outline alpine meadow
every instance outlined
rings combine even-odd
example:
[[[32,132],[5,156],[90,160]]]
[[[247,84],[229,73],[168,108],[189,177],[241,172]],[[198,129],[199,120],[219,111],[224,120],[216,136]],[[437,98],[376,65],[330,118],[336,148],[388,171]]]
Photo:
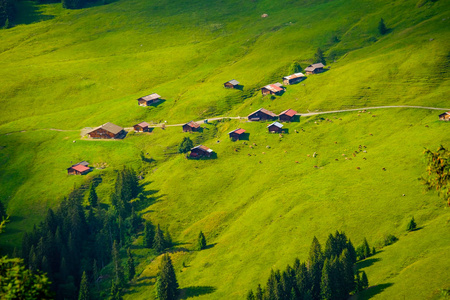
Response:
[[[245,299],[249,300],[396,299],[450,299],[450,90],[450,1],[438,0],[373,1],[363,0],[61,0],[0,0],[0,299]]]

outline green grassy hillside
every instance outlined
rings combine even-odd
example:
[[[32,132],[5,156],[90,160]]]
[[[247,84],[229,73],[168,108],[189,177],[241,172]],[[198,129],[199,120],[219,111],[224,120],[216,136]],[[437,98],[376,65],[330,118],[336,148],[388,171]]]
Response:
[[[436,194],[424,192],[418,180],[425,170],[424,149],[450,144],[446,131],[449,124],[437,121],[438,111],[415,109],[374,109],[371,114],[354,112],[301,118],[300,122],[286,125],[290,132],[282,137],[266,133],[266,124],[232,120],[206,125],[203,133],[188,136],[218,152],[217,160],[191,161],[176,153],[176,147],[185,135],[179,127],[156,128],[151,134],[130,134],[123,141],[96,141],[80,139],[80,129],[110,122],[127,127],[142,121],[173,124],[219,116],[243,116],[263,106],[277,113],[290,107],[300,112],[333,110],[384,105],[416,105],[449,108],[449,5],[444,1],[430,1],[421,6],[417,2],[353,1],[162,1],[122,0],[105,5],[70,11],[61,9],[60,4],[33,5],[28,1],[19,2],[22,9],[17,26],[0,32],[0,106],[0,196],[12,217],[0,244],[8,249],[20,246],[21,234],[40,221],[49,207],[55,207],[73,188],[87,182],[92,176],[101,175],[103,180],[98,189],[100,200],[108,203],[116,170],[123,165],[132,166],[144,176],[143,183],[154,199],[141,215],[169,228],[176,242],[190,250],[200,229],[205,233],[211,248],[200,252],[179,252],[173,257],[184,297],[198,296],[204,299],[241,299],[247,290],[266,280],[271,268],[282,268],[297,257],[304,260],[314,234],[322,243],[330,232],[343,229],[356,245],[365,237],[379,249],[386,234],[395,234],[400,241],[385,248],[370,261],[361,262],[372,286],[362,298],[397,299],[425,299],[439,296],[439,289],[448,287],[448,264],[444,258],[450,247],[449,210]],[[288,86],[285,94],[272,100],[259,94],[257,87],[281,80],[294,60],[304,68],[310,63],[318,46],[325,50],[330,69],[323,74],[310,76],[300,84]],[[142,258],[139,266],[140,278],[125,298],[152,298],[157,262]],[[66,175],[66,168],[82,159],[105,167],[83,177]],[[162,95],[165,101],[154,107],[138,107],[136,98],[153,92]],[[238,127],[244,128],[251,134],[247,144],[229,141],[226,133]],[[244,84],[243,91],[223,89],[222,83],[233,78]],[[406,234],[406,223],[414,215],[421,230]],[[382,37],[376,30],[381,17],[391,31]],[[354,155],[360,145],[365,146],[364,151]]]

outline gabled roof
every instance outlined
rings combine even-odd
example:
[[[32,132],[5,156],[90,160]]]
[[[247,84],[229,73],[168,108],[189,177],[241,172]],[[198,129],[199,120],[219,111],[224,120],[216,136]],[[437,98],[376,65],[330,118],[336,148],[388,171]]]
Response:
[[[283,77],[283,79],[289,79],[287,80],[303,77],[304,77],[306,76],[302,73],[296,73]]]
[[[100,126],[99,126],[88,132],[88,134],[97,130],[100,129],[100,128],[105,130],[114,134],[117,134],[123,130],[123,128],[119,126],[109,122],[108,122],[104,124]]]
[[[272,117],[276,117],[278,116],[274,113],[270,111],[263,108],[261,108],[256,111],[248,115],[256,114],[254,113],[261,112]]]
[[[239,85],[239,82],[237,80],[233,79],[234,80],[231,80],[225,83],[229,83],[233,85]]]
[[[77,171],[82,173],[83,172],[90,170],[90,168],[86,166],[79,164],[72,166],[71,168]]]
[[[323,68],[324,66],[324,64],[320,63],[316,63],[311,65],[309,65],[306,69],[305,67],[305,71],[313,71],[318,68]]]
[[[234,133],[239,134],[239,135],[244,133],[246,130],[244,129],[239,128],[239,129],[234,130],[230,132],[229,133],[229,134]]]
[[[439,115],[439,116],[450,115],[450,110],[449,112],[445,112]]]
[[[200,126],[199,124],[193,121],[191,121],[187,123],[182,126],[186,126],[186,125],[193,128],[199,128]]]
[[[83,161],[77,164],[75,165],[82,165],[87,167],[89,164],[87,161]]]
[[[146,122],[142,122],[134,126],[140,126],[142,128],[148,127],[150,125]]]
[[[213,150],[205,146],[201,145],[197,146],[191,149],[191,151],[195,149],[199,149],[206,152],[211,153],[213,152]]]
[[[287,109],[289,110],[286,110],[280,113],[279,116],[284,115],[288,115],[286,116],[292,117],[297,114],[297,112],[291,109]]]
[[[152,93],[152,94],[139,98],[138,100],[142,99],[143,100],[148,101],[155,100],[161,97],[161,96],[156,93]]]
[[[283,91],[282,84],[280,83],[276,83],[274,84],[270,84],[263,87],[264,88],[265,88],[271,91],[276,93],[277,92]]]
[[[278,122],[274,122],[274,123],[268,125],[267,128],[272,126],[276,126],[276,127],[280,128],[284,127],[282,126],[284,125]]]

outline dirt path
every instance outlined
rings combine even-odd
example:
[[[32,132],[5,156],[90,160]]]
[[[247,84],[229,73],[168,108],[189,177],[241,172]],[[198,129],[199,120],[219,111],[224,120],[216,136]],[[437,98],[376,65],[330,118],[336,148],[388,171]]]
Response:
[[[394,106],[384,106],[368,107],[349,109],[338,110],[328,111],[322,112],[322,111],[303,113],[299,113],[296,115],[303,116],[311,116],[316,115],[337,113],[346,112],[368,110],[380,109],[397,108],[407,108],[422,109],[431,110],[450,111],[450,108],[441,108],[421,106],[396,105]],[[211,121],[226,119],[247,119],[247,117],[230,117],[227,116],[223,117],[218,117],[210,118],[206,119],[208,122]],[[166,124],[162,123],[160,124],[154,124],[149,127],[175,127],[184,125],[186,123],[174,124]],[[39,131],[46,130],[63,132],[67,132],[80,131],[80,130],[65,130],[61,129],[49,128],[47,129],[33,129],[27,131]],[[90,127],[85,128],[81,129],[81,133],[82,136],[86,135],[89,130],[93,128]],[[9,135],[15,133],[19,133],[28,132],[25,130],[11,132],[4,134]],[[205,119],[204,119],[194,122],[201,124],[205,124]],[[133,130],[133,127],[126,127],[125,130]]]

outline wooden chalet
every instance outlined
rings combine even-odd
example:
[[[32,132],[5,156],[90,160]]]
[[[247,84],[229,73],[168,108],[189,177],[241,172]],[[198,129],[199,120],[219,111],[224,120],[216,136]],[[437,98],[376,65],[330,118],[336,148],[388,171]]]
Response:
[[[68,175],[83,175],[89,172],[90,170],[88,162],[84,161],[74,165],[67,169],[68,173]]]
[[[235,130],[234,130],[230,132],[229,133],[230,138],[233,140],[240,140],[243,135],[244,134],[246,130],[240,128]]]
[[[439,120],[444,121],[450,121],[450,112],[446,112],[444,113],[439,115]]]
[[[275,122],[267,126],[269,133],[282,133],[282,130],[283,124],[282,124],[278,122]]]
[[[268,95],[266,94],[276,95],[280,95],[283,91],[284,93],[284,89],[281,83],[276,83],[274,84],[270,84],[265,86],[261,88],[262,95]]]
[[[136,133],[137,132],[148,132],[149,130],[149,124],[146,122],[142,122],[140,123],[133,126],[133,127]]]
[[[207,157],[211,157],[214,151],[206,146],[200,145],[191,149],[190,155],[190,158],[196,158]]]
[[[236,80],[234,79],[224,83],[224,87],[227,88],[229,88],[234,89],[239,87],[239,82]]]
[[[121,136],[125,133],[124,128],[121,127],[112,123],[108,122],[88,132],[89,137],[93,138],[106,139],[112,139],[121,138]]]
[[[251,121],[258,121],[273,120],[278,116],[272,112],[267,110],[263,108],[260,108],[260,109],[248,115],[248,120]]]
[[[289,85],[298,83],[303,80],[307,78],[306,77],[303,73],[296,73],[283,77],[283,84],[285,85]]]
[[[320,63],[316,63],[316,64],[309,65],[306,69],[305,67],[305,71],[307,75],[320,73],[324,71],[323,67],[324,68],[325,67],[324,64]]]
[[[137,99],[140,106],[148,106],[155,103],[159,102],[161,100],[161,96],[156,93],[154,93]]]
[[[289,122],[294,121],[295,116],[297,113],[297,112],[291,109],[289,109],[280,113],[278,117],[280,122]]]
[[[200,126],[199,124],[193,121],[191,121],[187,123],[183,125],[182,124],[183,132],[192,132],[199,131],[201,127]]]

